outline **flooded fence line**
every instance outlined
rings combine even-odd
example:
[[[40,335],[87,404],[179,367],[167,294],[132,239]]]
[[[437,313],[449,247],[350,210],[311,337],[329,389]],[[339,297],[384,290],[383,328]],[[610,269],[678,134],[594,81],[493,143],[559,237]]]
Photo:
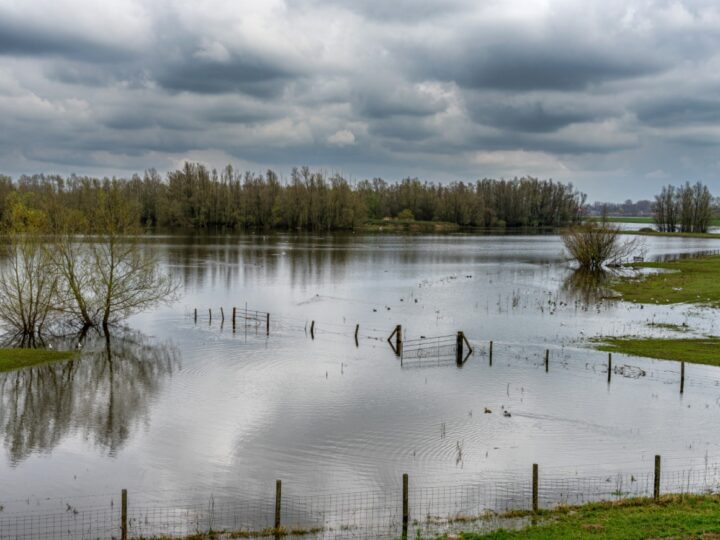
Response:
[[[136,498],[126,489],[120,490],[120,504],[100,505],[94,502],[86,508],[67,503],[67,509],[51,514],[0,512],[0,538],[16,540],[68,538],[87,539],[106,539],[175,538],[179,539],[244,538],[299,536],[310,538],[407,538],[411,535],[429,534],[436,535],[454,528],[487,531],[507,523],[511,512],[514,519],[528,518],[559,506],[605,501],[618,501],[637,498],[659,501],[662,495],[679,494],[718,494],[720,487],[720,462],[714,462],[711,468],[661,471],[661,456],[655,455],[653,468],[634,472],[583,477],[544,473],[537,462],[510,479],[483,478],[474,482],[442,486],[412,486],[409,473],[403,474],[397,487],[382,491],[309,495],[284,494],[282,480],[276,480],[274,495],[217,499],[212,496],[205,503],[181,493],[183,498],[148,502],[140,492]]]
[[[463,367],[471,355],[475,352],[473,347],[462,330],[454,334],[438,336],[422,336],[418,338],[406,339],[402,324],[397,324],[386,339],[393,351],[400,359],[403,367],[412,363],[416,366],[425,365],[429,366],[450,364],[451,357],[458,367]],[[235,333],[238,319],[244,321],[245,325],[249,322],[258,327],[264,325],[266,337],[270,335],[270,313],[265,311],[245,308],[232,307],[232,330]],[[624,366],[613,367],[612,352],[607,352],[607,383],[611,384],[613,372],[622,374]],[[685,361],[677,361],[680,365],[679,378],[679,392],[684,395],[685,387]],[[316,337],[316,320],[313,319],[305,323],[305,331],[313,341]],[[354,326],[345,324],[339,326],[354,328],[351,335],[356,347],[359,347],[360,323],[356,323]],[[488,340],[487,345],[488,364],[492,367],[494,358],[494,340]],[[543,365],[546,373],[550,373],[551,350],[544,349]],[[193,319],[196,324],[198,319],[198,308],[193,308]],[[224,310],[220,306],[221,328],[225,319]],[[212,324],[212,308],[208,308],[208,322]]]

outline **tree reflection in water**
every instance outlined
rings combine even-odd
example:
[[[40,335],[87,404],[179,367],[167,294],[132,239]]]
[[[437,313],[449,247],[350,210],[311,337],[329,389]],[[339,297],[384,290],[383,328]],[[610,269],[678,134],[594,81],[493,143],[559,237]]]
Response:
[[[77,359],[4,373],[0,373],[0,436],[13,465],[35,452],[49,452],[71,433],[78,433],[113,456],[124,445],[135,426],[148,420],[151,399],[158,394],[164,381],[180,366],[178,350],[170,346],[157,344],[142,334],[126,330],[112,335],[85,339],[83,352]]]
[[[609,287],[613,273],[603,269],[593,270],[580,268],[575,270],[566,277],[562,286],[562,290],[570,296],[582,302],[585,306],[589,306],[613,299],[617,296]]]

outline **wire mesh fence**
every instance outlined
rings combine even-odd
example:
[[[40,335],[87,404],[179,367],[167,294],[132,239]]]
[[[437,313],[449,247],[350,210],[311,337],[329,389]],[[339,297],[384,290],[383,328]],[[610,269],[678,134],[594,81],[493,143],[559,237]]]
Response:
[[[476,481],[447,486],[398,486],[391,489],[350,493],[293,494],[287,495],[274,494],[229,497],[187,495],[180,498],[171,493],[150,497],[143,493],[129,494],[126,513],[122,511],[119,495],[108,500],[107,504],[98,504],[105,496],[81,498],[87,503],[66,504],[66,509],[52,512],[0,511],[0,538],[10,540],[163,538],[174,539],[290,537],[319,538],[399,538],[405,535],[433,536],[452,529],[485,530],[517,521],[522,525],[535,509],[550,509],[557,506],[655,496],[656,474],[654,470],[596,476],[578,476],[566,477],[554,472],[546,473],[541,469],[535,484],[529,468],[526,474],[496,475],[488,474]],[[701,467],[663,471],[659,476],[659,491],[664,494],[708,494],[720,492],[720,462],[706,463]]]

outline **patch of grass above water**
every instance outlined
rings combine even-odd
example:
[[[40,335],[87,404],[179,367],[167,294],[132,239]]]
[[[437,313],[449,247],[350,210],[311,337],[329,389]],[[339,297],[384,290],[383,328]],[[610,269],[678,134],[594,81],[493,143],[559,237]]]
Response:
[[[24,368],[46,363],[69,360],[74,357],[76,353],[72,351],[60,351],[45,349],[30,349],[0,348],[0,372]]]
[[[634,499],[616,502],[594,503],[581,506],[565,507],[540,513],[537,524],[516,531],[500,530],[486,534],[464,533],[459,537],[464,540],[506,540],[518,538],[533,540],[570,539],[577,540],[601,538],[605,540],[628,540],[658,538],[720,539],[720,496],[714,495],[696,496],[687,495],[683,496],[665,496],[656,502],[651,499]]]
[[[610,287],[622,295],[623,300],[637,303],[660,304],[692,303],[716,307],[720,307],[720,256],[714,256],[681,259],[665,262],[649,262],[632,264],[636,267],[653,268],[667,271],[636,277],[621,277],[614,279]]]
[[[691,363],[720,366],[720,338],[715,337],[701,338],[645,338],[623,337],[603,338],[597,345],[598,349],[604,351],[665,360],[684,361]]]

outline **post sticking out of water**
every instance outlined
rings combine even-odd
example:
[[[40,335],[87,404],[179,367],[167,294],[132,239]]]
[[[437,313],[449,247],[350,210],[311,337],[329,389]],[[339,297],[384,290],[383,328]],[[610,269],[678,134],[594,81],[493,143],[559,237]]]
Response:
[[[490,341],[489,344],[489,365],[492,366],[493,356],[493,341]]]
[[[221,322],[224,323],[224,312],[223,307],[220,307],[221,317]]]
[[[232,325],[233,331],[235,331],[236,325],[236,307],[233,307],[232,314]]]
[[[209,323],[213,322],[212,321],[212,312],[211,308],[208,309],[209,315]]]
[[[397,324],[395,333],[396,341],[396,348],[397,354],[401,354],[402,342],[402,326]]]
[[[458,331],[456,341],[456,363],[458,366],[462,366],[464,354],[463,348],[464,346],[464,336],[462,331]]]
[[[127,507],[127,502],[128,504],[127,495],[127,490],[122,488],[121,495],[121,540],[128,540],[128,530]]]
[[[533,464],[532,469],[532,511],[537,514],[539,510],[539,495],[538,497],[539,489],[539,475],[538,464]]]
[[[403,476],[403,491],[402,498],[403,526],[403,530],[402,537],[407,538],[408,527],[409,521],[409,478],[406,472]]]
[[[270,315],[268,312],[266,315],[266,336],[269,336],[270,324]]]
[[[356,324],[354,336],[356,347],[359,347],[358,335],[359,333],[359,324]]]
[[[685,361],[681,361],[681,374],[680,389],[680,393],[683,394],[684,393],[685,373]]]
[[[548,372],[549,372],[549,350],[546,349],[545,356],[545,371]]]
[[[194,308],[194,323],[197,323],[197,308]]]
[[[607,382],[609,383],[611,382],[612,368],[612,353],[608,353],[608,367]]]
[[[275,512],[274,527],[276,531],[281,528],[281,502],[282,484],[281,480],[276,480],[275,508]]]
[[[310,331],[311,339],[315,340],[314,339],[314,332],[315,320],[311,321]]]
[[[661,467],[661,458],[660,454],[655,456],[654,473],[654,483],[653,496],[655,501],[659,500],[660,494],[660,489]]]

